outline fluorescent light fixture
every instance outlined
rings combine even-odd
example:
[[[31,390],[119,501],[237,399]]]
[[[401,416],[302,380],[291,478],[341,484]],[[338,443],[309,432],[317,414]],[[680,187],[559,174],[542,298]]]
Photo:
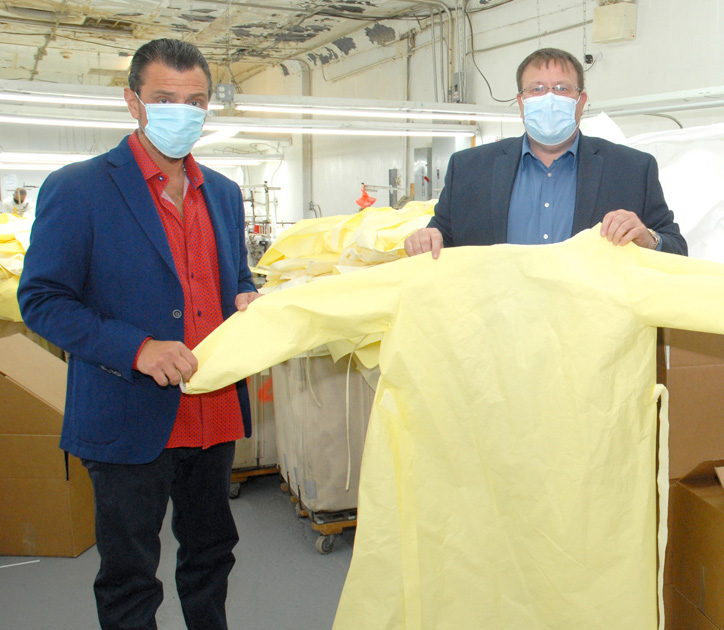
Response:
[[[478,129],[473,125],[402,123],[383,122],[373,123],[362,121],[345,121],[341,122],[284,119],[286,120],[275,120],[267,118],[252,119],[248,118],[227,117],[217,118],[205,125],[206,130],[219,130],[231,127],[241,134],[299,134],[365,136],[456,137],[473,137]]]
[[[0,170],[18,171],[19,170],[42,171],[54,171],[64,165],[60,163],[26,163],[4,162],[0,160]]]
[[[240,166],[253,166],[260,165],[265,160],[250,158],[241,158],[236,160],[220,158],[206,157],[202,157],[195,158],[197,162],[211,168],[226,168]]]
[[[0,91],[0,101],[12,102],[29,103],[71,105],[102,107],[112,107],[125,108],[127,105],[125,99],[121,97],[100,97],[73,95],[56,95],[36,93],[10,92],[4,92]],[[209,110],[222,110],[225,106],[219,103],[209,103]]]
[[[520,118],[517,108],[499,105],[489,109],[483,109],[472,104],[385,100],[303,96],[237,94],[234,100],[235,108],[241,111],[274,114],[296,114],[318,116],[344,117],[354,119],[381,118],[410,120],[449,121],[464,122],[468,121],[483,122],[518,122]]]
[[[235,106],[236,110],[252,112],[333,116],[355,118],[392,118],[412,120],[423,120],[495,122],[514,122],[520,120],[520,116],[516,114],[504,115],[469,112],[454,113],[437,110],[418,111],[401,109],[347,108],[331,108],[312,106],[305,106],[259,105],[242,103]]]
[[[6,152],[5,152],[0,151],[0,169],[11,170],[54,170],[64,165],[91,159],[95,155],[89,154],[59,153]],[[253,154],[247,155],[236,154],[226,155],[194,156],[197,162],[210,167],[230,167],[246,165],[258,165],[264,162],[272,162],[282,160],[281,154]]]
[[[44,163],[65,164],[87,160],[94,156],[91,154],[56,153],[13,152],[0,151],[0,161],[7,163],[21,163],[26,162],[35,163]]]
[[[22,102],[27,103],[59,104],[82,105],[104,107],[125,107],[127,102],[122,98],[85,97],[75,96],[51,95],[40,94],[18,93],[0,92],[0,101]]]
[[[104,120],[98,120],[75,118],[64,118],[10,115],[0,115],[0,123],[53,126],[68,127],[103,128],[113,129],[132,130],[137,127],[137,123],[133,120],[127,122]]]
[[[23,170],[52,171],[67,164],[83,161],[94,156],[90,154],[46,153],[10,152],[0,151],[0,170]]]
[[[328,121],[252,119],[233,117],[214,117],[205,124],[205,130],[211,132],[222,132],[229,137],[238,133],[348,135],[361,136],[458,137],[473,137],[478,129],[473,125],[402,123],[379,122],[374,124],[362,121],[350,121],[335,123]],[[126,121],[83,117],[50,117],[14,115],[0,115],[0,123],[70,127],[118,129],[129,131],[137,127],[136,121],[132,119]]]
[[[255,126],[244,127],[240,124],[239,133],[305,134],[318,135],[346,135],[359,136],[432,137],[471,137],[475,135],[475,130],[454,129],[446,130],[425,130],[403,129],[393,130],[389,129],[363,128],[330,128]]]
[[[458,130],[440,131],[429,131],[406,129],[394,130],[368,129],[345,129],[298,127],[251,126],[247,127],[239,126],[238,133],[301,134],[324,135],[376,136],[417,137],[471,137],[475,135],[475,131]]]
[[[213,132],[200,138],[194,146],[196,148],[224,141],[237,135],[238,131],[233,128],[225,128]]]

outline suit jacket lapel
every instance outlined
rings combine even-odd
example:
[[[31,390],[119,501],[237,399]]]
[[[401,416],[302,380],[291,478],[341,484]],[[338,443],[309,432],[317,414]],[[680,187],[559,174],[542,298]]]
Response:
[[[176,276],[177,274],[175,264],[170,249],[167,237],[153,200],[147,186],[126,139],[123,139],[119,145],[108,154],[109,174],[114,181],[129,210],[134,216],[156,249]]]
[[[207,185],[207,173],[204,171],[204,183],[202,190],[211,222],[213,227],[216,241],[219,272],[220,286],[222,297],[222,306],[227,303],[232,302],[235,297],[239,279],[229,275],[234,266],[228,263],[233,260],[230,248],[230,240],[222,236],[228,231],[229,227],[226,223],[222,214],[219,209],[222,205],[215,188]],[[235,292],[228,294],[227,287],[233,287]],[[243,234],[239,237],[244,238]]]
[[[604,160],[602,156],[598,155],[598,149],[594,140],[586,137],[581,134],[579,142],[576,198],[572,234],[576,234],[581,231],[590,227],[593,223],[602,174]]]
[[[514,143],[503,153],[495,158],[491,186],[491,199],[490,212],[493,243],[505,243],[507,239],[507,230],[509,207],[512,191],[521,155],[523,140],[521,136],[518,142]]]

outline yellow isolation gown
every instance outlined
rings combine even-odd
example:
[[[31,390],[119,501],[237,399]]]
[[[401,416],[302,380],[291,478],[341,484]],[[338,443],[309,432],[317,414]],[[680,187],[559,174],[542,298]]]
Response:
[[[614,247],[594,227],[563,243],[545,246],[503,245],[446,249],[436,261],[427,254],[321,280],[265,296],[230,318],[194,350],[201,367],[185,386],[190,394],[216,389],[324,343],[380,334],[379,380],[363,456],[354,553],[335,619],[335,630],[653,630],[658,627],[655,349],[657,325],[724,334],[724,265],[627,246]]]

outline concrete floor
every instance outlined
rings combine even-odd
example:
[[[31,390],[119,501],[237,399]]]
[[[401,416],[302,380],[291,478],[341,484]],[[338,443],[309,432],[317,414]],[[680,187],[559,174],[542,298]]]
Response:
[[[288,495],[281,490],[279,476],[252,477],[241,486],[240,498],[231,501],[241,539],[235,551],[237,562],[230,579],[227,609],[230,630],[325,630],[331,628],[338,601],[351,558],[355,530],[347,529],[336,538],[332,552],[323,556],[314,549],[317,536],[307,518],[298,518]],[[92,547],[77,558],[37,558],[0,556],[0,627],[6,630],[90,630],[98,628],[92,585],[99,563],[96,547]],[[163,550],[158,576],[164,583],[165,599],[157,614],[158,630],[185,630],[173,579],[176,545],[167,519],[162,532]]]

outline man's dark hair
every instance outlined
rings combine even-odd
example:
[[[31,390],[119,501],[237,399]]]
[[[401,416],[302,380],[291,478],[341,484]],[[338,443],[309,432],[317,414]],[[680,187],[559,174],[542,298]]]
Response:
[[[170,39],[158,39],[149,42],[140,47],[133,56],[129,72],[128,80],[129,88],[134,92],[138,93],[143,83],[143,72],[148,65],[155,62],[159,62],[178,71],[186,71],[198,67],[202,69],[208,80],[208,93],[210,98],[212,94],[213,81],[207,61],[198,48],[192,44],[178,40]]]
[[[525,69],[531,65],[536,68],[543,66],[548,66],[551,62],[556,63],[565,67],[568,66],[574,68],[578,77],[578,88],[584,90],[584,74],[582,65],[573,55],[565,51],[554,48],[543,48],[534,52],[524,59],[517,69],[516,78],[518,92],[522,91],[522,75]]]

